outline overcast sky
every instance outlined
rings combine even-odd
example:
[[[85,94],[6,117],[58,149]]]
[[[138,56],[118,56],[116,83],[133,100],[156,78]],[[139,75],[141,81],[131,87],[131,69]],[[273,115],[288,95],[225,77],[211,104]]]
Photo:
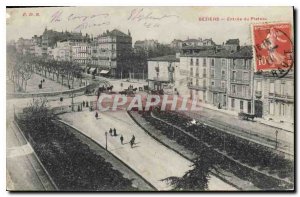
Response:
[[[126,33],[130,30],[133,40],[133,44],[137,40],[154,39],[164,43],[170,43],[173,39],[202,38],[212,38],[218,45],[230,38],[239,38],[241,44],[251,44],[251,23],[278,22],[293,22],[293,12],[292,7],[55,7],[53,8],[37,8],[7,9],[7,40],[16,40],[21,37],[26,38],[30,38],[34,35],[41,35],[46,27],[52,29],[59,31],[79,31],[95,36],[100,34],[104,31],[116,28]],[[206,21],[199,21],[199,17],[211,17],[215,20],[219,17],[219,21]],[[227,21],[228,17],[233,18],[241,18],[243,21]],[[265,19],[260,21],[252,20],[251,17],[259,17]],[[28,16],[31,11],[34,15],[38,12],[39,16]],[[245,17],[251,20],[246,22]]]

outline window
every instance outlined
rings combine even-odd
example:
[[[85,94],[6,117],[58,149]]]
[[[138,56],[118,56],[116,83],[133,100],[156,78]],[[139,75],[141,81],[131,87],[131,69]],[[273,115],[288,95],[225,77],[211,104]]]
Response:
[[[234,108],[235,106],[235,99],[233,97],[231,100],[231,107]]]
[[[222,59],[222,66],[225,66],[226,64],[226,63],[225,59]]]
[[[203,83],[203,87],[207,86],[206,85],[206,80],[204,78]]]
[[[248,81],[249,79],[249,73],[247,72],[243,72],[243,79],[244,81]]]
[[[207,69],[203,68],[203,78],[206,78],[206,70]]]
[[[199,77],[199,68],[197,66],[196,71],[196,77]]]
[[[196,66],[199,66],[199,59],[196,59]]]
[[[269,93],[274,94],[275,88],[274,90],[275,86],[274,88],[274,82],[271,82],[269,88]]]
[[[214,86],[215,84],[215,82],[213,81],[211,81],[211,85]]]
[[[243,101],[240,101],[240,110],[243,111],[244,106],[243,105]]]
[[[285,81],[281,81],[280,88],[280,95],[285,95]]]
[[[223,95],[223,106],[226,106],[226,95]]]
[[[199,86],[199,79],[197,77],[196,81],[196,85]]]
[[[214,59],[211,59],[211,66],[214,67]]]
[[[204,58],[203,61],[203,67],[206,67],[206,58]]]
[[[190,76],[193,76],[193,68],[190,68]]]
[[[193,59],[191,57],[190,61],[190,65],[193,65]]]
[[[274,105],[276,104],[271,102],[269,104],[269,113],[270,115],[274,115],[275,107]]]
[[[232,94],[236,94],[236,85],[232,85],[231,90],[232,88]]]
[[[235,81],[236,79],[236,71],[232,71],[232,80]]]
[[[214,69],[211,69],[211,78],[214,78]]]
[[[221,87],[224,88],[225,88],[225,82],[223,80],[221,83]]]
[[[221,75],[222,79],[225,79],[225,70],[222,70]]]
[[[256,90],[258,91],[262,91],[262,82],[261,81],[257,81],[257,85]]]

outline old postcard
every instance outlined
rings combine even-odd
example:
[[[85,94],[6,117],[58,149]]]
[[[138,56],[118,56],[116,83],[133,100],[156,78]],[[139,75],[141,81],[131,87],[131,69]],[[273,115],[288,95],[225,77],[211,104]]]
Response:
[[[272,191],[294,191],[295,186],[294,125],[295,105],[294,88],[294,7],[6,7],[6,16],[6,93],[7,105],[6,186],[8,191]]]

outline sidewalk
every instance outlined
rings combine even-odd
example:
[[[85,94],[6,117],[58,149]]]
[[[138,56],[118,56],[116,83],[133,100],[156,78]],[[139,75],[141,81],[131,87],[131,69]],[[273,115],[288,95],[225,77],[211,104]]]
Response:
[[[273,121],[266,120],[262,118],[255,118],[256,121],[262,124],[273,127],[273,128],[285,130],[289,132],[294,132],[294,125],[291,125],[293,124],[287,122],[281,123]],[[238,116],[238,112],[223,109],[219,109],[215,106],[211,106],[210,104],[201,103],[198,103],[198,106],[212,110],[217,112],[226,114],[237,117]]]
[[[80,112],[70,113],[63,114],[59,116],[62,120],[73,126],[98,143],[104,147],[106,146],[105,133],[111,128],[116,128],[118,136],[114,137],[108,134],[107,139],[107,146],[109,151],[143,177],[154,186],[157,190],[168,190],[172,189],[172,186],[162,180],[171,176],[182,177],[191,167],[192,163],[172,150],[169,149],[155,140],[141,129],[129,116],[126,111],[109,112],[99,113],[99,120],[94,117],[94,112],[84,111]],[[134,134],[136,142],[132,149],[130,146],[129,141]],[[124,138],[124,145],[120,144],[120,138],[121,133]]]

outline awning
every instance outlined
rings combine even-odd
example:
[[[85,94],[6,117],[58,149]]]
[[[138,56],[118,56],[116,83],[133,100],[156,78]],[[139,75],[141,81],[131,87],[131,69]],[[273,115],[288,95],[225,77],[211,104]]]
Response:
[[[90,68],[90,70],[89,71],[93,73],[96,69],[97,68]]]
[[[109,71],[110,70],[101,70],[100,74],[107,74]]]

